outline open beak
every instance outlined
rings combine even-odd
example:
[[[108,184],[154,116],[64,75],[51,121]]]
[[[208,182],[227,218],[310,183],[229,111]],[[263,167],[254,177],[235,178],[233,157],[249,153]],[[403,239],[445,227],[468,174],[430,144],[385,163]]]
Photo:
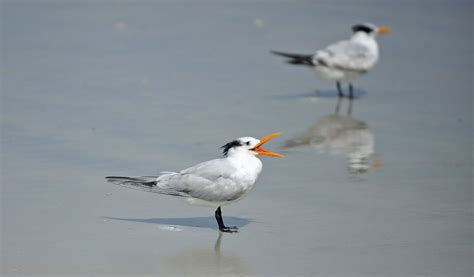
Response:
[[[278,133],[274,133],[266,136],[261,139],[260,142],[253,148],[249,150],[256,152],[260,155],[264,155],[269,156],[282,158],[284,156],[278,153],[268,151],[260,147],[264,144],[275,137],[281,134],[280,132]]]
[[[385,26],[379,26],[376,31],[378,35],[379,34],[386,34],[392,31],[391,30],[389,27]]]

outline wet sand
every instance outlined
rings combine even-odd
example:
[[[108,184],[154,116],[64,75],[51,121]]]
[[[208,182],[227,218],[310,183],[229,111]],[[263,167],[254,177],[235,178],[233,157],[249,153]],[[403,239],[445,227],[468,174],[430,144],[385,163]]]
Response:
[[[321,275],[472,276],[473,218],[472,199],[472,99],[473,51],[472,3],[455,1],[419,2],[321,2],[297,1],[221,2],[123,1],[3,1],[2,8],[1,182],[2,186],[2,274],[120,275]],[[239,136],[259,137],[281,130],[285,134],[269,143],[268,148],[283,152],[285,159],[263,158],[264,169],[254,190],[244,200],[223,208],[224,222],[240,227],[239,234],[219,234],[211,209],[190,206],[177,199],[113,186],[104,181],[106,175],[152,175],[164,170],[178,170],[204,160],[220,157],[220,146]],[[357,99],[338,102],[334,84],[317,79],[308,69],[290,66],[268,53],[270,49],[308,53],[350,35],[349,25],[363,21],[389,25],[394,33],[378,39],[382,57],[375,70],[355,82]]]

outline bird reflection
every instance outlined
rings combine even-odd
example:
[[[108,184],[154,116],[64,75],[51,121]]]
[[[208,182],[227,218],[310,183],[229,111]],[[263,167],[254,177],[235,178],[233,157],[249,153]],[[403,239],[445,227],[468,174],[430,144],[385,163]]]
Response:
[[[223,237],[223,232],[218,232],[219,234],[212,249],[211,247],[204,249],[188,249],[166,259],[166,272],[172,272],[177,275],[182,276],[210,276],[233,275],[246,276],[252,274],[248,266],[241,256],[236,253],[224,251],[221,251],[221,245]]]
[[[344,100],[339,98],[336,105],[334,113],[320,119],[312,125],[300,135],[286,141],[283,148],[291,148],[306,145],[310,145],[314,147],[319,151],[336,155],[341,154],[347,156],[348,170],[351,173],[365,173],[371,168],[375,168],[382,167],[382,163],[374,152],[374,146],[375,138],[367,123],[357,119],[352,116],[352,109],[353,99],[348,99],[346,115],[340,115],[341,104]]]

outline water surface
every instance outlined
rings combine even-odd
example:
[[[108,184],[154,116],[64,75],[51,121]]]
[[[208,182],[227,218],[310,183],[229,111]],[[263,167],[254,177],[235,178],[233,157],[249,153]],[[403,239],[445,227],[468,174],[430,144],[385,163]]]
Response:
[[[39,274],[214,275],[227,274],[256,275],[412,275],[472,276],[472,152],[472,99],[473,51],[472,3],[467,1],[360,2],[264,1],[255,2],[219,1],[180,2],[168,1],[2,1],[1,181],[2,185],[2,274]],[[281,130],[285,134],[267,146],[286,154],[284,159],[263,158],[264,170],[252,194],[240,202],[223,208],[225,222],[241,227],[239,234],[218,234],[212,209],[191,207],[176,199],[112,186],[102,178],[108,175],[152,175],[164,170],[177,170],[220,155],[219,147],[239,136],[259,137]],[[349,35],[351,24],[366,21],[392,26],[393,34],[380,38],[381,60],[373,72],[355,82],[358,97],[351,102],[344,98],[338,105],[334,84],[319,80],[307,69],[290,66],[268,53],[270,49],[309,53]],[[282,147],[303,136],[305,144]]]

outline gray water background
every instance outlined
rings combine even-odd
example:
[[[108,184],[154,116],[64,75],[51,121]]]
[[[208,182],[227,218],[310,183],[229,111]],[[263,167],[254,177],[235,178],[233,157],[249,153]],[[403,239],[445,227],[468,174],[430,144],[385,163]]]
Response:
[[[469,1],[54,1],[7,1],[1,2],[1,234],[2,274],[119,275],[318,275],[472,276],[473,240],[472,177],[473,3]],[[226,224],[240,226],[240,233],[219,235],[211,209],[189,206],[174,198],[111,186],[102,177],[109,175],[152,175],[164,170],[177,170],[220,156],[219,146],[241,135],[260,137],[276,131],[285,132],[266,146],[285,155],[284,159],[263,158],[264,169],[253,192],[241,202],[222,208]],[[351,24],[367,21],[390,26],[394,32],[378,39],[382,58],[373,71],[355,82],[357,98],[353,101],[350,119],[358,124],[355,147],[369,147],[367,172],[353,173],[345,145],[321,147],[321,135],[309,146],[281,149],[286,140],[292,139],[335,112],[337,101],[334,84],[319,80],[307,69],[290,66],[268,53],[270,49],[308,53],[349,36]],[[349,103],[344,99],[340,104],[340,114],[344,116]]]

